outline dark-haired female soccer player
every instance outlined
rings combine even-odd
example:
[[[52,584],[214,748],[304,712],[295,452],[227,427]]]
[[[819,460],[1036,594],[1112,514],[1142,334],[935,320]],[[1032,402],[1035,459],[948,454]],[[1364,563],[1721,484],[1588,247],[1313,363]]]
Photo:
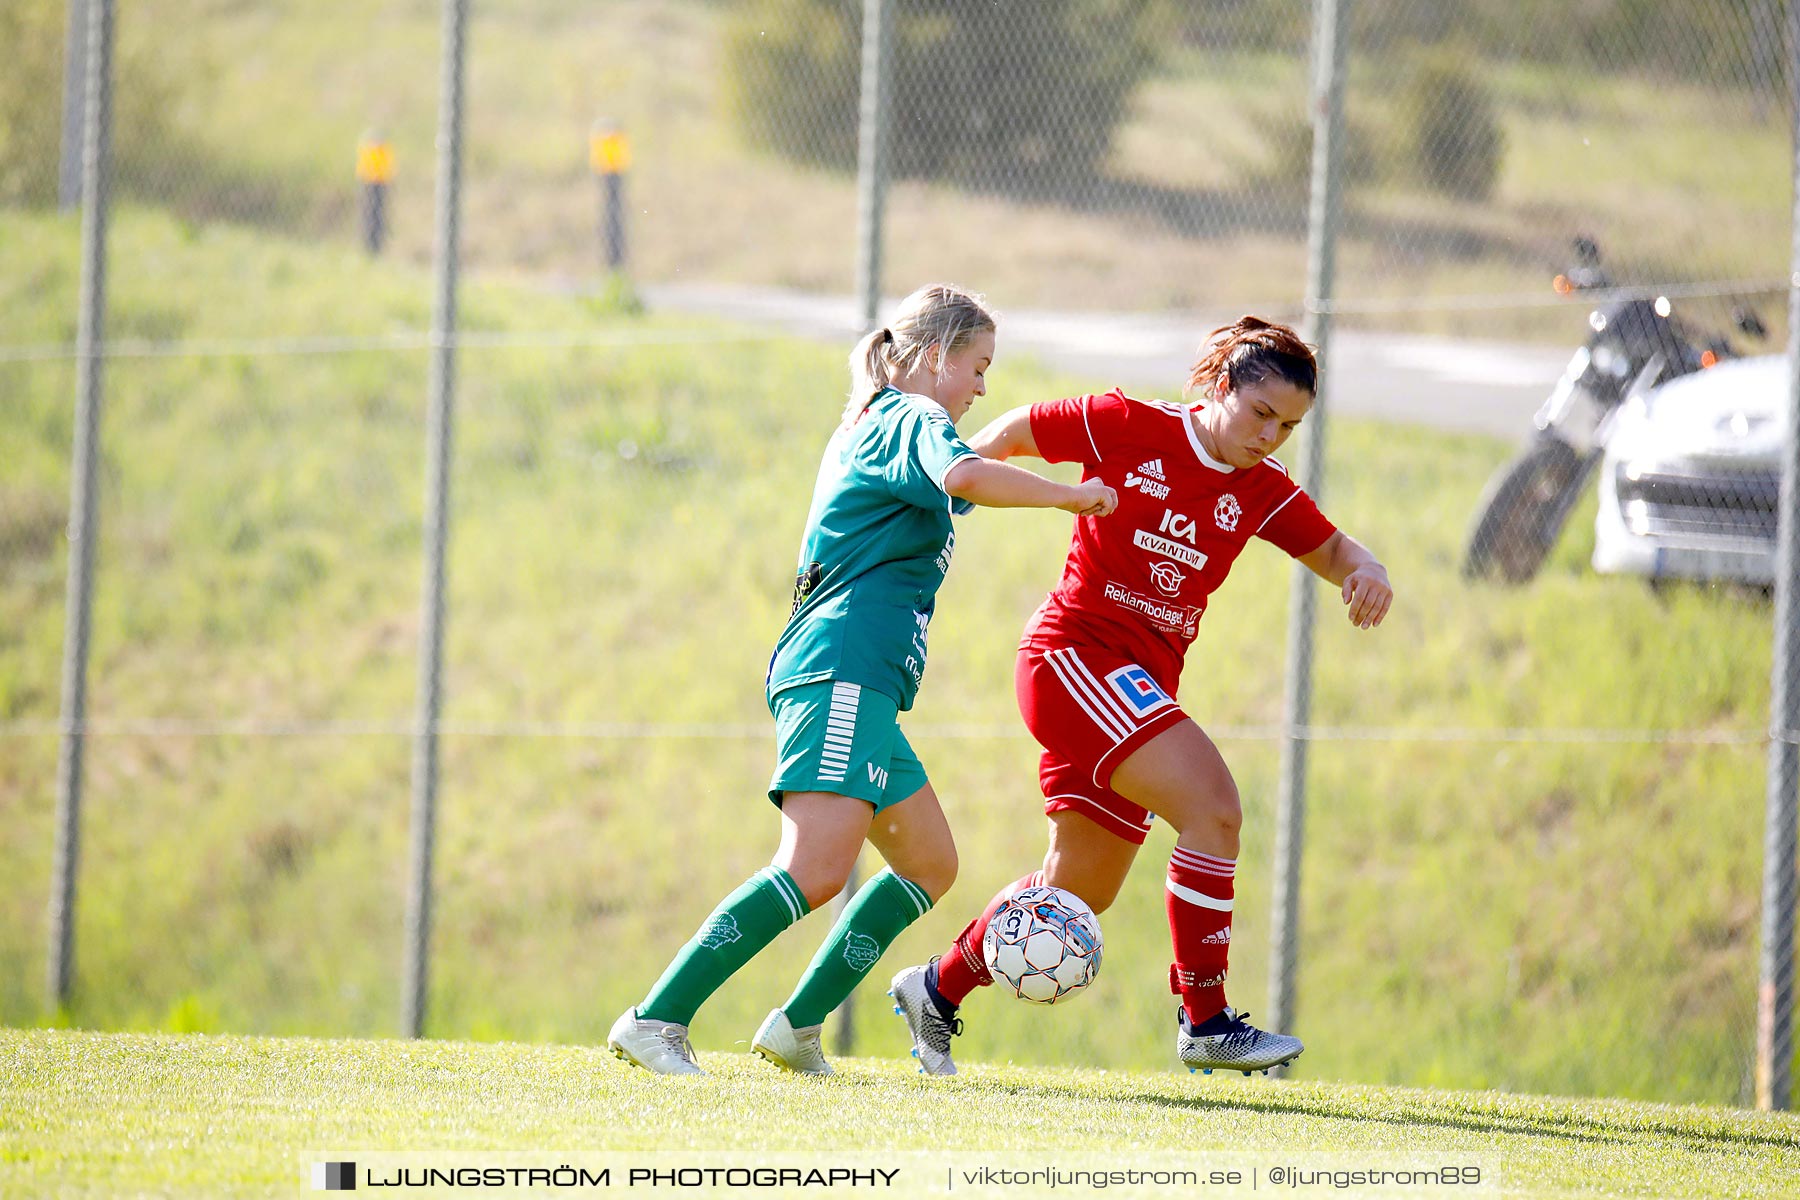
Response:
[[[986,926],[1008,894],[1041,883],[1066,888],[1099,912],[1112,905],[1156,814],[1178,832],[1166,879],[1166,907],[1173,944],[1170,989],[1181,997],[1176,1054],[1190,1069],[1269,1069],[1302,1053],[1297,1037],[1256,1029],[1226,1003],[1225,990],[1241,813],[1237,786],[1212,740],[1176,703],[1181,668],[1206,604],[1251,536],[1262,537],[1340,588],[1352,624],[1368,630],[1382,621],[1394,597],[1385,569],[1368,549],[1333,526],[1272,456],[1314,404],[1317,370],[1311,351],[1290,328],[1248,316],[1214,332],[1187,382],[1192,405],[1136,401],[1118,391],[1015,408],[969,439],[979,454],[1001,460],[1021,455],[1083,463],[1084,477],[1116,488],[1120,506],[1106,521],[1078,518],[1060,583],[1026,625],[1016,664],[1016,692],[1023,719],[1043,749],[1039,774],[1051,831],[1043,867],[1005,887],[939,958],[896,975],[891,994],[913,1033],[914,1054],[927,1074],[954,1074],[949,1037],[960,1030],[957,1009],[974,989],[992,982],[981,953]],[[1243,664],[1213,664],[1196,654],[1201,694],[1209,669],[1238,670]]]

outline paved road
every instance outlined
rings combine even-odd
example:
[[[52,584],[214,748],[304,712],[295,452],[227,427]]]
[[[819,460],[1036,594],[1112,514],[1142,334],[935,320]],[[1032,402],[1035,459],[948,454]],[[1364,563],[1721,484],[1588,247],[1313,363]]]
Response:
[[[1560,373],[1570,351],[1545,346],[1342,331],[1334,334],[1328,383],[1333,412],[1523,439],[1531,418]],[[1028,352],[1057,368],[1095,381],[1096,386],[1117,384],[1140,395],[1172,397],[1178,393],[1203,332],[1189,321],[1151,315],[1057,313],[1008,309],[1002,314],[1001,347],[1006,352]],[[746,286],[670,284],[643,287],[642,296],[653,309],[701,313],[769,325],[792,333],[848,345],[857,326],[852,298]]]

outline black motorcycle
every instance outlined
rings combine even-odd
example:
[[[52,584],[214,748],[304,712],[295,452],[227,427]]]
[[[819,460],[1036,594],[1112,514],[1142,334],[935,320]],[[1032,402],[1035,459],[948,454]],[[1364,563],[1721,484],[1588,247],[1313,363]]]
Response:
[[[1553,391],[1534,418],[1535,433],[1518,454],[1492,476],[1480,499],[1461,565],[1464,579],[1522,583],[1534,577],[1548,556],[1602,457],[1615,417],[1629,397],[1708,366],[1735,353],[1726,338],[1702,338],[1672,313],[1667,296],[1612,300],[1589,312],[1589,340],[1577,349]],[[1601,264],[1598,246],[1591,238],[1575,239],[1576,264],[1552,282],[1558,294],[1610,289],[1614,286]],[[1734,313],[1739,329],[1756,338],[1766,334],[1758,316],[1741,308]]]

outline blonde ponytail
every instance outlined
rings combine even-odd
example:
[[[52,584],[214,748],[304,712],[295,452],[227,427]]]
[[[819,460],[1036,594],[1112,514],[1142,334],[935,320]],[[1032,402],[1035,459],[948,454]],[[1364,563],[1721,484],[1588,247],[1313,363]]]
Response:
[[[864,336],[851,352],[849,363],[852,376],[851,405],[855,412],[860,412],[878,392],[887,387],[895,373],[887,353],[894,340],[892,330],[884,326]]]

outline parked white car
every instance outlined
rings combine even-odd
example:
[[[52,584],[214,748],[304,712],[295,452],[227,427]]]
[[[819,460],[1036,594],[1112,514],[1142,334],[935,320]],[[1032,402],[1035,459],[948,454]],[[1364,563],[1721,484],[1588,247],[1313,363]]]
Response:
[[[1602,462],[1593,567],[1600,572],[1637,574],[1654,579],[1680,579],[1770,585],[1773,581],[1780,484],[1780,451],[1786,434],[1790,372],[1786,355],[1734,358],[1627,399],[1616,417]]]

